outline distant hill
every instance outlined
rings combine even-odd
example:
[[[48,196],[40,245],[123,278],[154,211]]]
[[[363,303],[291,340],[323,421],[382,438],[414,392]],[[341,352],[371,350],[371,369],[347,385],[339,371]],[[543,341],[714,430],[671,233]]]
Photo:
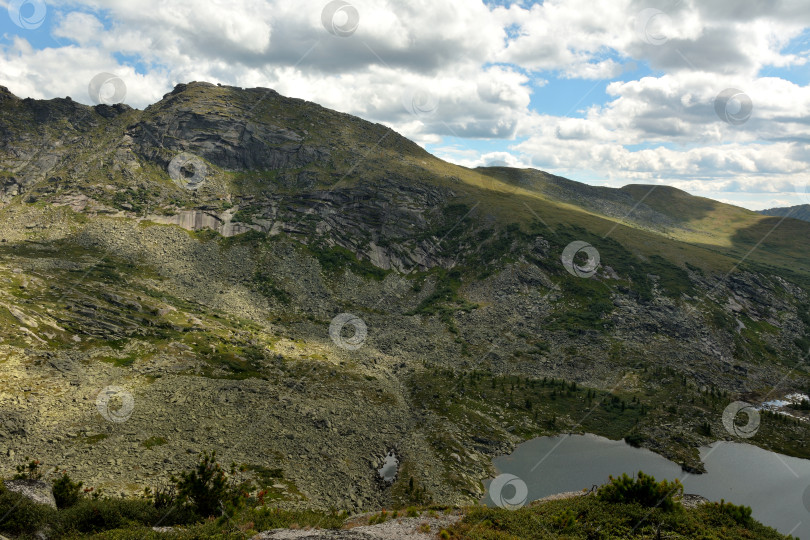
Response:
[[[810,221],[810,204],[805,204],[788,207],[780,207],[763,210],[758,213],[769,216],[781,217],[786,216],[806,221]]]

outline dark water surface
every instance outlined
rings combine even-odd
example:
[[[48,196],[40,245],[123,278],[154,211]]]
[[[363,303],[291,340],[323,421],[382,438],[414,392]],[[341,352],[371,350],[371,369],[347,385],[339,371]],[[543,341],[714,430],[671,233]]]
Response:
[[[756,519],[784,533],[810,540],[810,460],[787,457],[751,445],[731,442],[718,442],[700,449],[701,460],[706,464],[707,474],[699,475],[685,473],[678,465],[646,449],[633,448],[622,441],[614,441],[593,435],[562,435],[532,439],[519,445],[511,455],[495,458],[494,464],[497,471],[517,476],[528,488],[528,501],[567,491],[577,491],[607,482],[609,475],[633,474],[641,470],[660,479],[680,479],[687,493],[695,493],[715,501],[723,500],[750,506]],[[515,487],[506,486],[502,492],[508,497],[515,495]],[[493,505],[488,488],[484,501]]]

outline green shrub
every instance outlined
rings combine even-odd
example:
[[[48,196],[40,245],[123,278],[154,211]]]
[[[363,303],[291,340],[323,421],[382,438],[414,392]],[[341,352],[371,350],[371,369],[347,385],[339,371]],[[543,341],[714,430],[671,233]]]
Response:
[[[199,521],[199,517],[187,508],[181,507],[174,507],[166,509],[157,509],[147,500],[135,498],[129,499],[96,499],[82,498],[74,505],[53,515],[50,523],[55,533],[54,537],[61,537],[78,534],[95,533],[117,529],[128,529],[141,527],[185,525]]]
[[[155,488],[154,492],[150,487],[144,489],[143,498],[152,503],[155,508],[159,510],[163,510],[174,507],[177,503],[176,486],[172,485],[163,485]]]
[[[359,258],[354,252],[340,246],[334,246],[328,247],[321,245],[307,246],[311,254],[315,256],[319,262],[323,271],[332,274],[341,273],[347,268],[358,276],[379,281],[383,280],[389,272],[376,266],[368,260]]]
[[[41,464],[39,460],[30,460],[27,464],[17,465],[16,468],[17,473],[12,477],[16,480],[40,480],[42,476]],[[26,457],[25,459],[27,462],[30,458]]]
[[[147,501],[135,499],[81,499],[76,504],[59,512],[55,525],[60,534],[65,535],[72,533],[90,533],[126,527],[134,525],[152,525],[161,519],[162,514]]]
[[[238,223],[253,224],[253,220],[256,214],[261,212],[261,208],[253,207],[244,207],[246,208],[241,208],[234,213],[231,219],[232,222]]]
[[[259,293],[268,298],[275,298],[279,303],[289,305],[292,299],[289,293],[277,285],[275,280],[272,275],[258,268],[253,275],[253,281]]]
[[[48,506],[37,504],[20,494],[7,490],[0,481],[0,533],[12,535],[32,535],[50,519],[57,512]]]
[[[73,482],[67,473],[65,471],[53,484],[52,489],[57,508],[61,509],[71,507],[79,501],[81,493],[82,482]]]
[[[715,502],[711,503],[712,509],[716,510],[720,513],[730,517],[737,523],[744,526],[750,525],[753,521],[751,508],[743,505],[738,506],[731,503],[726,503],[723,498],[719,503]]]
[[[625,442],[631,446],[638,448],[642,446],[642,445],[646,440],[645,436],[637,433],[633,433],[624,437]]]
[[[181,474],[179,478],[172,478],[176,482],[178,501],[182,504],[190,506],[194,512],[203,517],[209,517],[220,513],[224,507],[239,506],[242,499],[240,491],[236,485],[228,481],[228,476],[216,460],[216,452],[209,453],[205,452],[201,455],[200,460],[195,469]],[[236,466],[231,465],[231,478],[235,478]]]
[[[683,486],[677,478],[673,483],[666,480],[657,483],[654,477],[639,471],[637,479],[631,478],[625,473],[619,478],[610,477],[610,482],[600,487],[597,493],[598,498],[606,502],[623,503],[637,503],[646,507],[658,507],[665,511],[674,510],[679,504],[679,500],[683,493]]]
[[[799,404],[794,404],[793,403],[792,408],[799,410],[807,411],[810,410],[810,401],[804,399],[803,398]]]
[[[562,512],[553,516],[552,520],[552,524],[557,528],[561,530],[567,530],[572,528],[577,524],[576,515],[571,509],[567,509]]]
[[[349,516],[344,512],[339,513],[335,512],[326,513],[315,510],[286,510],[266,507],[257,509],[250,509],[244,512],[244,518],[253,522],[256,530],[268,530],[278,528],[287,528],[294,525],[300,527],[313,527],[333,529],[338,529],[342,527],[344,520]]]

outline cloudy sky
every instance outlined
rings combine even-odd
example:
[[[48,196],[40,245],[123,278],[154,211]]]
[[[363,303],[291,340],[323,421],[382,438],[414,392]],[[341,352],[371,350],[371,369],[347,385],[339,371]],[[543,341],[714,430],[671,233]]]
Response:
[[[121,101],[140,108],[158,100],[178,82],[202,80],[246,87],[263,86],[390,126],[444,159],[468,166],[499,164],[534,167],[593,184],[619,186],[630,183],[659,183],[755,209],[810,202],[810,0],[548,0],[544,1],[418,0],[82,0],[70,1],[0,0],[0,83],[19,96],[39,98],[67,96],[84,103]]]

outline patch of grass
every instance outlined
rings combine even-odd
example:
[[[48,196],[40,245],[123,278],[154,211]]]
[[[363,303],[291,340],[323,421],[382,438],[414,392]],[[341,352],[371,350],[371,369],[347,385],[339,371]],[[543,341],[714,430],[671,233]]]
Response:
[[[150,190],[142,186],[138,186],[134,188],[129,187],[121,191],[117,191],[112,198],[113,205],[119,208],[140,214],[144,212],[148,207],[158,205],[160,199],[153,194]]]
[[[134,355],[130,355],[120,358],[114,357],[110,357],[102,359],[104,361],[112,364],[117,367],[128,367],[134,364],[138,357]]]
[[[735,351],[738,355],[748,358],[751,362],[760,363],[769,359],[776,361],[784,360],[780,356],[778,350],[769,341],[768,336],[775,336],[779,333],[779,329],[765,321],[755,321],[743,313],[737,315],[744,326],[739,332],[734,334],[735,344]]]
[[[248,207],[241,208],[233,214],[231,221],[233,222],[240,223],[252,224],[255,222],[253,220],[256,215],[262,211],[262,209],[258,207],[252,207],[248,206]]]
[[[106,439],[109,435],[102,433],[89,436],[84,436],[78,439],[81,442],[88,444],[94,444]]]
[[[280,287],[272,276],[259,267],[258,266],[253,276],[253,282],[260,293],[264,296],[269,298],[273,298],[280,303],[284,305],[289,305],[291,301],[291,297],[289,293]]]
[[[397,509],[408,508],[407,514],[412,517],[411,514],[416,514],[414,506],[425,506],[430,505],[433,501],[433,497],[421,483],[415,475],[414,465],[409,460],[405,460],[400,464],[395,482],[390,486],[390,496],[393,502],[393,508]]]
[[[254,247],[272,240],[273,238],[262,232],[251,229],[243,233],[228,237],[220,237],[218,241],[221,247],[228,249],[234,246],[247,246]]]
[[[439,223],[429,230],[427,230],[417,237],[422,240],[433,238],[443,239],[442,243],[445,248],[452,245],[461,235],[465,229],[469,229],[468,225],[470,221],[469,217],[464,218],[470,214],[471,207],[462,202],[455,202],[449,204],[442,208],[439,214]]]
[[[335,246],[327,247],[314,245],[306,247],[306,250],[318,260],[324,272],[331,274],[339,274],[347,269],[358,276],[379,281],[383,280],[389,272],[375,266],[369,261],[365,259],[360,259],[351,251],[340,246]]]
[[[495,273],[501,264],[512,261],[507,257],[514,243],[528,239],[521,233],[519,225],[515,223],[511,223],[502,229],[488,228],[480,230],[477,235],[477,247],[474,257],[476,266],[479,270],[477,275],[478,279],[483,279]]]
[[[223,238],[218,232],[208,228],[192,231],[188,231],[188,234],[199,241],[204,243],[210,241],[219,240]]]
[[[644,269],[650,275],[656,276],[658,285],[662,295],[678,298],[683,294],[694,294],[694,288],[687,271],[672,263],[659,255],[651,255],[649,261]],[[655,280],[656,282],[656,278],[649,278]]]
[[[340,529],[347,516],[345,513],[319,511],[315,510],[287,510],[266,508],[249,511],[241,516],[241,520],[252,519],[255,525],[255,529],[260,531],[295,526],[302,528],[309,527],[327,529]]]
[[[250,378],[264,378],[264,363],[266,359],[263,348],[257,345],[249,344],[242,344],[221,340],[216,336],[204,334],[195,336],[191,346],[194,352],[208,364],[208,369],[204,370],[204,376],[211,378],[224,378],[240,380]],[[217,372],[225,370],[225,374]]]
[[[635,294],[640,301],[650,301],[653,297],[653,291],[656,286],[663,295],[677,298],[684,294],[694,294],[695,290],[686,270],[660,255],[653,254],[643,259],[613,238],[604,238],[578,226],[559,226],[550,240],[560,252],[571,242],[578,240],[587,242],[596,248],[600,255],[600,264],[610,267],[618,273],[624,283],[618,284],[611,282],[607,286],[622,285]]]
[[[283,469],[279,468],[272,468],[261,465],[245,464],[244,466],[245,470],[255,473],[258,481],[262,487],[266,487],[278,482],[280,480],[284,479]]]
[[[438,315],[443,322],[448,325],[451,332],[458,333],[452,316],[458,311],[471,311],[477,308],[477,304],[467,302],[459,293],[462,281],[462,272],[458,269],[446,270],[442,268],[437,268],[429,273],[435,277],[435,287],[432,293],[424,299],[420,303],[414,310],[404,313],[408,315]]]
[[[157,436],[153,436],[141,442],[141,446],[142,446],[148,449],[152,449],[154,447],[161,446],[167,444],[167,440],[165,438]]]

